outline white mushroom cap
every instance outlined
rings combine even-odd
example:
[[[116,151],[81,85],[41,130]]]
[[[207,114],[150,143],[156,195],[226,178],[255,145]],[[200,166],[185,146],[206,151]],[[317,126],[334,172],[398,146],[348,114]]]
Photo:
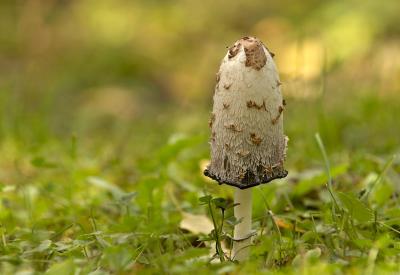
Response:
[[[217,181],[221,184],[225,183],[243,189],[269,182],[274,179],[286,177],[287,173],[283,166],[286,152],[287,138],[283,132],[283,114],[285,104],[281,96],[279,75],[271,54],[259,39],[252,37],[244,37],[236,42],[229,50],[223,60],[217,75],[217,82],[214,95],[214,102],[212,115],[210,121],[210,126],[212,133],[210,142],[211,146],[211,163],[204,172],[205,175]]]

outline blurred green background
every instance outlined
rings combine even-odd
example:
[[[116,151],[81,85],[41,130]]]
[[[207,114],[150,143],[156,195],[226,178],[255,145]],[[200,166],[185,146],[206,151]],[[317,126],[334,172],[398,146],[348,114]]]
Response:
[[[91,231],[116,232],[174,232],[178,226],[181,210],[197,213],[204,212],[197,200],[205,191],[230,198],[231,190],[217,185],[201,176],[208,157],[208,119],[212,106],[212,96],[219,64],[230,45],[243,36],[257,36],[276,54],[275,59],[281,76],[283,94],[288,104],[284,115],[286,134],[290,137],[287,165],[290,175],[285,189],[294,201],[314,190],[321,191],[321,198],[312,197],[317,208],[328,199],[320,189],[325,181],[320,153],[313,136],[316,132],[320,133],[328,151],[335,175],[339,175],[338,188],[360,190],[379,174],[387,159],[400,151],[400,5],[398,0],[289,1],[241,0],[236,1],[150,0],[144,1],[112,0],[25,0],[1,0],[0,5],[0,185],[2,192],[0,235],[18,248],[3,247],[4,261],[21,264],[31,260],[35,270],[46,270],[53,262],[42,264],[31,259],[48,259],[49,250],[58,247],[56,241],[68,243]],[[382,206],[399,188],[399,161],[395,159],[390,181],[385,182],[390,188],[374,197],[372,202]],[[128,204],[133,217],[110,204],[117,192],[137,192],[135,204]],[[276,213],[283,211],[279,185],[265,186],[271,206]],[[104,250],[103,264],[116,273],[120,269],[107,262],[109,257],[131,252]],[[150,246],[141,255],[151,260],[154,250]],[[49,238],[51,245],[38,252],[37,247]],[[101,245],[84,243],[88,250],[98,251]],[[299,205],[306,208],[311,204],[306,197]],[[255,209],[255,215],[262,213],[263,207],[261,202]],[[63,255],[51,259],[60,263]],[[25,254],[32,248],[35,256]],[[98,228],[92,224],[96,218]],[[77,258],[84,256],[72,253]]]
[[[383,1],[269,1],[170,1],[11,1],[3,0],[0,5],[0,77],[1,137],[3,142],[9,138],[16,139],[33,151],[49,139],[64,140],[74,132],[81,140],[95,146],[97,140],[123,143],[134,156],[136,150],[148,151],[142,145],[163,144],[165,135],[175,131],[207,133],[206,120],[211,107],[215,74],[227,47],[242,36],[253,35],[261,38],[273,52],[284,84],[283,93],[289,104],[286,116],[288,134],[292,137],[292,146],[299,146],[317,130],[327,135],[328,144],[343,147],[362,146],[369,150],[383,150],[396,146],[398,129],[393,125],[380,125],[380,116],[390,116],[395,124],[399,109],[374,109],[375,105],[387,100],[393,103],[398,100],[400,88],[399,3],[395,0]],[[316,123],[321,119],[319,111],[326,115],[323,123]],[[344,113],[351,118],[341,119]]]

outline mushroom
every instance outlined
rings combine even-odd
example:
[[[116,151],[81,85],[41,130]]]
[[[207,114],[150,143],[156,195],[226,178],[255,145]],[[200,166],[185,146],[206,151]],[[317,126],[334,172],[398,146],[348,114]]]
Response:
[[[261,41],[254,37],[243,37],[230,47],[221,64],[217,77],[217,82],[213,99],[213,109],[209,123],[211,130],[211,162],[204,171],[205,175],[215,180],[220,184],[225,184],[235,187],[234,202],[234,214],[239,223],[234,227],[233,260],[243,261],[248,258],[251,239],[252,192],[250,188],[280,178],[286,177],[288,173],[283,167],[288,139],[283,132],[283,114],[285,102],[282,98],[280,88],[281,84],[273,56]]]

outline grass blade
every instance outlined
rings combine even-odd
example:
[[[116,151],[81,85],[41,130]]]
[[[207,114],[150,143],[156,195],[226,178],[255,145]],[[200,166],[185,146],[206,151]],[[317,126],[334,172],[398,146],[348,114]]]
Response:
[[[318,132],[317,134],[316,132],[315,137],[316,141],[322,154],[325,164],[326,171],[328,179],[327,186],[327,188],[330,194],[336,208],[339,209],[341,209],[340,208],[334,195],[332,185],[332,180],[330,164],[323,142]]]

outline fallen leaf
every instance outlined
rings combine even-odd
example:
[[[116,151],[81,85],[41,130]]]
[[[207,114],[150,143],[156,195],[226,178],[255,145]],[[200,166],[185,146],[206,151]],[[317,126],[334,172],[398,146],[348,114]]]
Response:
[[[288,222],[283,219],[276,217],[274,217],[274,220],[278,227],[281,228],[286,229],[293,230],[294,227],[292,223]],[[298,232],[303,233],[306,231],[298,227],[296,227],[295,231]]]
[[[180,223],[180,228],[188,231],[194,234],[207,234],[211,232],[214,229],[213,224],[209,218],[204,215],[197,215],[185,212],[182,212],[182,217],[183,217]]]

